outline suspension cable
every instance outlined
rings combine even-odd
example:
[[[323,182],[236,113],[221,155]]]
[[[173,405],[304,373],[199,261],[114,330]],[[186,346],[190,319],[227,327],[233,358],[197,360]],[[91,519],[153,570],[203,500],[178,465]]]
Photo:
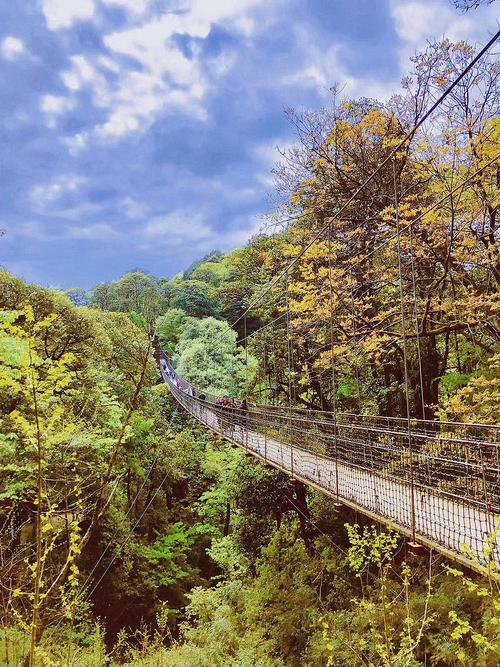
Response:
[[[393,173],[394,195],[395,217],[397,232],[397,254],[398,264],[399,286],[400,313],[401,317],[402,337],[405,389],[406,411],[408,439],[410,474],[411,512],[411,526],[413,541],[416,542],[415,501],[414,475],[413,464],[413,441],[411,429],[410,413],[409,382],[406,336],[406,325],[404,307],[404,301],[403,280],[401,254],[401,243],[399,217],[399,204],[396,174],[396,166],[395,159],[393,159]]]
[[[290,433],[289,438],[291,450],[291,468],[292,478],[294,473],[293,458],[293,440],[292,417],[292,407],[293,399],[292,394],[293,378],[293,354],[291,326],[291,313],[289,301],[289,276],[287,275],[285,279],[286,309],[286,331],[287,349],[288,371],[288,397],[289,419],[289,423]]]
[[[389,153],[374,171],[369,175],[349,198],[340,208],[332,219],[336,219],[357,197],[360,193],[381,171],[407,142],[412,140],[417,131],[461,81],[497,40],[500,35],[500,29],[495,34],[431,106],[405,135],[402,139]],[[232,323],[233,328],[254,306],[258,304],[269,291],[288,274],[291,269],[299,260],[326,231],[331,224],[329,220],[301,250],[278,275],[275,279],[270,282],[259,296],[251,302],[244,312]]]
[[[335,460],[335,481],[337,504],[339,501],[339,481],[338,458],[337,426],[336,391],[337,391],[336,384],[335,359],[334,352],[334,329],[333,306],[333,289],[332,266],[332,254],[331,231],[331,226],[328,229],[328,268],[329,290],[329,309],[330,315],[329,319],[330,339],[330,353],[331,375],[331,404],[333,411],[334,454]]]
[[[457,185],[449,192],[405,225],[402,225],[400,220],[400,235],[412,229],[414,225],[446,201],[450,197],[457,192],[471,183],[480,173],[493,164],[500,158],[500,153],[498,153],[475,171],[463,181]],[[349,270],[351,271],[377,252],[394,240],[397,240],[397,232],[379,244],[375,248],[352,264]],[[338,298],[339,304],[349,307],[338,292],[333,288]],[[455,238],[460,237],[461,231],[456,234]],[[317,288],[316,293],[320,292],[321,288]],[[334,311],[338,311],[338,306],[336,306]],[[254,335],[250,333],[249,337]]]
[[[270,327],[278,321],[283,318],[287,317],[288,311],[286,310],[275,318],[261,327],[249,334],[244,336],[244,337],[237,340],[235,344],[245,344],[247,340]]]
[[[117,529],[109,540],[108,540],[104,549],[88,574],[82,586],[82,594],[93,574],[101,562],[119,531]],[[130,513],[132,509],[136,504],[140,494],[142,491],[147,481],[150,477],[153,471],[159,456],[159,451],[154,457],[148,472],[143,481],[127,511],[124,518],[126,519]]]
[[[135,530],[142,520],[142,519],[166,481],[170,473],[168,471],[164,476],[160,483],[156,488],[149,501],[143,509],[139,517],[128,533],[125,540],[121,544],[119,548],[115,553],[99,579],[94,585],[90,592],[85,595],[84,602],[88,600],[95,592],[111,567],[119,555],[120,555],[132,536]]]
[[[418,309],[416,283],[414,260],[413,237],[413,228],[409,227],[409,240],[410,262],[412,286],[413,306],[413,312],[415,324],[416,340],[418,364],[418,369],[422,416],[425,421],[426,414],[425,409],[425,400],[423,378],[422,359],[420,339],[420,327],[418,315]]]

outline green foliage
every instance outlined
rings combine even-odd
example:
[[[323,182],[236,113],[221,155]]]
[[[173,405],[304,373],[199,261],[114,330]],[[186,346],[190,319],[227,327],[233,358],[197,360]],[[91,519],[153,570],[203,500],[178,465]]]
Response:
[[[404,365],[409,367],[412,413],[420,414],[420,372],[427,411],[445,419],[499,423],[500,356],[494,353],[498,335],[498,267],[495,263],[498,195],[496,167],[485,169],[448,207],[419,219],[422,207],[442,199],[451,185],[496,154],[498,140],[496,69],[474,69],[469,79],[489,93],[484,105],[469,106],[469,84],[445,107],[436,131],[423,129],[418,141],[396,157],[402,223],[412,222],[411,263],[408,235],[402,236],[402,280],[406,287],[415,281],[415,312],[419,314],[419,337],[414,335],[411,302],[407,302],[406,338],[398,322],[394,213],[384,193],[393,189],[391,170],[382,170],[340,218],[328,214],[330,203],[350,200],[352,183],[363,181],[405,134],[415,109],[473,57],[469,45],[440,43],[415,57],[415,72],[405,80],[402,95],[384,105],[374,100],[335,101],[329,112],[292,114],[300,141],[279,172],[287,217],[297,212],[286,231],[254,237],[247,246],[223,255],[216,250],[167,281],[136,270],[86,293],[75,288],[65,294],[25,283],[0,271],[0,448],[1,662],[24,661],[27,650],[22,645],[33,626],[40,630],[36,649],[40,664],[108,664],[259,667],[354,665],[406,667],[437,665],[489,667],[498,664],[500,615],[499,581],[493,565],[483,568],[484,578],[443,566],[439,556],[399,563],[405,545],[395,533],[363,522],[342,526],[328,499],[308,492],[312,523],[299,522],[286,476],[255,465],[207,433],[179,409],[160,380],[148,347],[148,332],[155,325],[161,345],[175,356],[178,373],[208,393],[240,395],[277,386],[273,400],[286,400],[290,378],[298,389],[292,398],[300,405],[330,410],[334,397],[340,410],[397,416],[404,413]],[[292,320],[294,371],[290,372],[285,319],[250,338],[248,359],[235,341],[284,315],[280,291],[271,288],[267,298],[242,319],[241,315],[323,225],[325,211],[332,225],[333,248],[319,237],[287,274]],[[21,543],[20,531],[35,524],[42,537]],[[95,519],[91,538],[81,550],[83,528]],[[331,379],[332,354],[337,367],[335,397]],[[96,519],[96,496],[106,500]],[[487,561],[497,535],[491,536],[485,554]]]
[[[166,534],[157,538],[151,547],[145,547],[143,552],[149,564],[153,566],[158,585],[168,586],[174,584],[180,579],[187,577],[190,573],[187,567],[187,560],[189,552],[199,535],[207,532],[203,524],[187,527],[179,521],[170,525]]]
[[[183,310],[176,308],[170,308],[162,315],[157,318],[155,326],[156,332],[158,336],[160,344],[165,351],[173,352],[188,322],[189,318]]]
[[[350,567],[358,576],[365,570],[373,565],[380,567],[391,560],[398,545],[399,539],[395,531],[388,531],[380,530],[375,526],[364,526],[361,532],[359,524],[352,525],[347,523],[345,525],[349,539],[350,545],[347,556]]]
[[[216,299],[211,296],[209,288],[206,283],[195,280],[188,281],[179,283],[172,288],[172,295],[170,303],[172,308],[179,309],[185,312],[187,316],[199,318],[218,315],[218,305]]]
[[[469,380],[472,374],[467,374],[461,373],[454,371],[450,371],[440,378],[440,387],[442,391],[448,394],[452,394],[456,392],[460,388],[465,386]]]
[[[142,271],[133,271],[123,275],[119,280],[111,283],[101,283],[93,289],[90,299],[90,304],[103,310],[124,312],[135,311],[144,317],[148,323],[152,323],[160,313],[165,310],[168,300],[168,286],[162,279],[158,279]]]
[[[213,394],[229,393],[237,396],[246,379],[244,352],[236,346],[236,332],[225,322],[210,317],[199,320],[192,319],[188,322],[179,338],[176,350],[176,368],[180,376],[191,382],[201,390]],[[252,376],[252,367],[249,367],[249,384]]]
[[[500,400],[500,354],[495,354],[490,358],[488,368],[483,368],[478,372],[464,377],[462,382],[455,385],[443,401],[439,411],[443,417],[460,421],[490,424],[498,424],[500,416],[499,410]]]
[[[223,256],[221,252],[217,250],[213,250],[202,258],[194,262],[183,272],[182,276],[184,280],[189,280],[192,278],[192,274],[202,265],[209,263],[210,264],[215,264],[221,260]]]
[[[147,321],[145,317],[139,313],[133,311],[129,312],[130,318],[134,324],[136,326],[146,333],[150,332],[149,331],[149,326]]]
[[[191,274],[190,279],[204,282],[215,287],[219,286],[226,276],[226,266],[221,262],[216,263],[214,262],[205,262],[198,266]]]

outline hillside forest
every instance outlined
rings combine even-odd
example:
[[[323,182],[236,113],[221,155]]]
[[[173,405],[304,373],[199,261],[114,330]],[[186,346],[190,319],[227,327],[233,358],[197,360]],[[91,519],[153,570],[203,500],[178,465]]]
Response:
[[[111,282],[65,291],[28,283],[3,270],[0,277],[0,665],[111,665],[188,667],[447,666],[494,667],[500,655],[500,576],[492,567],[471,571],[431,550],[423,557],[409,554],[403,537],[355,512],[335,513],[330,498],[310,488],[302,498],[284,473],[264,467],[201,426],[177,405],[159,374],[152,348],[153,332],[182,377],[208,393],[248,399],[250,404],[292,405],[303,409],[496,425],[500,422],[499,118],[499,64],[493,57],[480,60],[415,135],[385,164],[387,156],[476,52],[470,44],[442,41],[415,56],[400,93],[389,100],[347,99],[334,87],[328,109],[287,111],[297,139],[276,167],[272,212],[248,244],[225,253],[214,250],[173,277],[163,279],[136,269]],[[301,250],[303,254],[282,280],[275,280]],[[356,196],[368,173],[386,164]]]

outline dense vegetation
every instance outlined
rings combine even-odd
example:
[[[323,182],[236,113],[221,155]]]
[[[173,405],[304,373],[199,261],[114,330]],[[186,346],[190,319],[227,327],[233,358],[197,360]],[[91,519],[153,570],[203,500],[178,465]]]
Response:
[[[400,537],[353,514],[334,514],[330,500],[310,490],[303,499],[282,474],[262,467],[200,428],[174,404],[155,367],[149,334],[153,327],[183,376],[208,391],[307,407],[405,416],[407,391],[411,415],[493,423],[499,422],[500,356],[495,352],[499,336],[498,167],[491,162],[498,149],[498,68],[483,60],[444,106],[433,125],[426,128],[350,203],[357,188],[405,134],[423,108],[474,55],[469,45],[442,43],[416,58],[415,70],[405,83],[405,93],[384,105],[372,100],[334,100],[331,110],[291,115],[299,141],[277,170],[278,206],[268,231],[226,255],[215,251],[168,281],[138,270],[91,290],[62,292],[27,284],[4,271],[0,275],[0,559],[0,660],[5,664],[236,666],[351,665],[496,665],[498,659],[500,620],[497,573],[479,576],[457,570],[433,552],[424,559],[412,558]],[[288,277],[288,292],[270,283],[297,251],[310,246]],[[244,319],[239,317],[265,288],[269,293]],[[405,289],[402,322],[397,299],[401,283]],[[331,233],[313,239],[328,219]],[[293,318],[284,321],[288,304]],[[396,236],[396,226],[409,228]],[[399,198],[396,215],[394,184]]]

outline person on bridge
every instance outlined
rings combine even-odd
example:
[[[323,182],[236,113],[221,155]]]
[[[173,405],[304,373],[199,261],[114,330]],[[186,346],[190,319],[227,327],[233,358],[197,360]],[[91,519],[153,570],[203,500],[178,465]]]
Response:
[[[246,428],[248,425],[248,405],[246,397],[240,401],[238,407],[239,415],[239,420],[242,426]]]
[[[217,397],[215,403],[215,411],[219,428],[221,427],[222,415],[222,401],[221,397]]]

